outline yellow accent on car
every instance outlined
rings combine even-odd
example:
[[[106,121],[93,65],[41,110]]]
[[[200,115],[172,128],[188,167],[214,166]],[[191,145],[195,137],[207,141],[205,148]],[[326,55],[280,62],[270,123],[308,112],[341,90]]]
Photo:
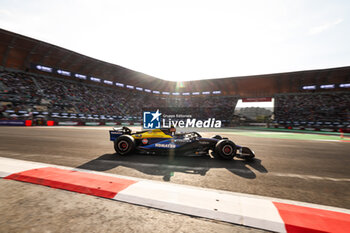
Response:
[[[135,139],[152,138],[172,138],[172,136],[165,134],[162,130],[158,129],[154,129],[140,134],[135,134],[131,136]]]

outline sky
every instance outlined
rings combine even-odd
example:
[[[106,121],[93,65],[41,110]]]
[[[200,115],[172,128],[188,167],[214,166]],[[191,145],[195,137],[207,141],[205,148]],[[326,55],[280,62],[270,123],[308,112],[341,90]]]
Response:
[[[241,76],[338,67],[350,65],[350,1],[324,0],[239,0],[178,0],[174,1],[162,0],[109,0],[92,1],[88,0],[0,0],[0,28],[31,37],[95,58],[163,79],[174,81],[183,81]]]

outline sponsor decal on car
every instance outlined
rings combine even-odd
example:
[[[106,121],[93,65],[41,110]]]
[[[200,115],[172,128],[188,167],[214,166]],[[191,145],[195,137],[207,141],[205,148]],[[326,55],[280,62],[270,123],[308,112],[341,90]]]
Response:
[[[148,139],[144,138],[143,140],[142,138],[142,144],[144,144],[144,145],[148,144]]]
[[[178,143],[187,143],[191,141],[188,139],[176,139],[175,142]]]
[[[207,141],[199,141],[200,144],[209,144],[209,142]]]
[[[155,147],[162,148],[176,148],[176,145],[172,144],[155,144]]]
[[[119,132],[113,132],[112,130],[111,134],[121,135],[123,133]]]

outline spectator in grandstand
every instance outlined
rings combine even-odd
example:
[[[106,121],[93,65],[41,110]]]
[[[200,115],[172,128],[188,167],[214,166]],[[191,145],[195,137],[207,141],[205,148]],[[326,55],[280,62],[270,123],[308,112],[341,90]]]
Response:
[[[350,104],[350,93],[342,92],[336,92],[332,93],[302,94],[279,95],[275,97],[275,116],[277,121],[296,121],[319,122],[336,122],[338,121],[343,122],[350,121],[349,116],[350,112],[349,108]]]
[[[10,108],[16,112],[21,111],[53,112],[58,113],[79,113],[95,115],[104,115],[126,117],[141,117],[143,107],[167,107],[171,108],[178,107],[187,107],[190,114],[196,114],[196,108],[210,108],[211,111],[200,112],[202,118],[214,117],[218,118],[225,118],[229,117],[233,114],[237,101],[237,97],[199,96],[195,97],[169,98],[162,97],[147,93],[106,87],[68,80],[30,75],[26,73],[2,71],[0,81],[3,87],[7,89],[6,93],[2,93],[0,97],[2,101],[11,101],[14,105]]]

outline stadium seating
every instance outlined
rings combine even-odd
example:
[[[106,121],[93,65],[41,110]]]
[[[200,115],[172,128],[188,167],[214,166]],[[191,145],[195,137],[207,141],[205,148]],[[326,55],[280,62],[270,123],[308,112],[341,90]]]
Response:
[[[52,77],[33,75],[26,73],[2,71],[0,74],[0,101],[3,103],[1,108],[2,118],[11,119],[19,117],[28,118],[38,115],[42,116],[44,113],[47,120],[55,117],[63,118],[59,120],[78,118],[83,121],[92,120],[105,121],[119,119],[140,119],[143,108],[171,107],[169,108],[181,107],[185,107],[190,111],[196,111],[196,108],[210,108],[215,110],[215,116],[218,118],[226,119],[233,115],[238,98],[234,96],[212,96],[178,97],[160,96],[135,90],[130,90],[95,85],[81,81],[74,81]],[[202,114],[203,118],[208,117]]]
[[[346,125],[350,120],[350,110],[349,106],[350,100],[350,92],[327,92],[325,93],[308,93],[275,95],[275,118],[276,122],[282,125],[293,125],[316,126],[322,126],[337,127],[337,125]]]
[[[156,95],[135,90],[129,90],[121,88],[95,85],[82,81],[75,81],[53,77],[41,76],[20,72],[0,71],[0,119],[32,119],[40,116],[47,120],[58,120],[100,121],[108,121],[125,120],[140,121],[143,108],[186,108],[187,114],[198,115],[198,108],[210,108],[210,112],[201,112],[199,117],[206,118],[214,116],[218,119],[224,119],[228,121],[234,117],[234,112],[239,96],[199,96],[181,97],[161,95]],[[274,115],[276,123],[286,127],[290,126],[341,127],[350,121],[350,92],[318,92],[311,93],[278,94],[274,95],[275,101]]]

